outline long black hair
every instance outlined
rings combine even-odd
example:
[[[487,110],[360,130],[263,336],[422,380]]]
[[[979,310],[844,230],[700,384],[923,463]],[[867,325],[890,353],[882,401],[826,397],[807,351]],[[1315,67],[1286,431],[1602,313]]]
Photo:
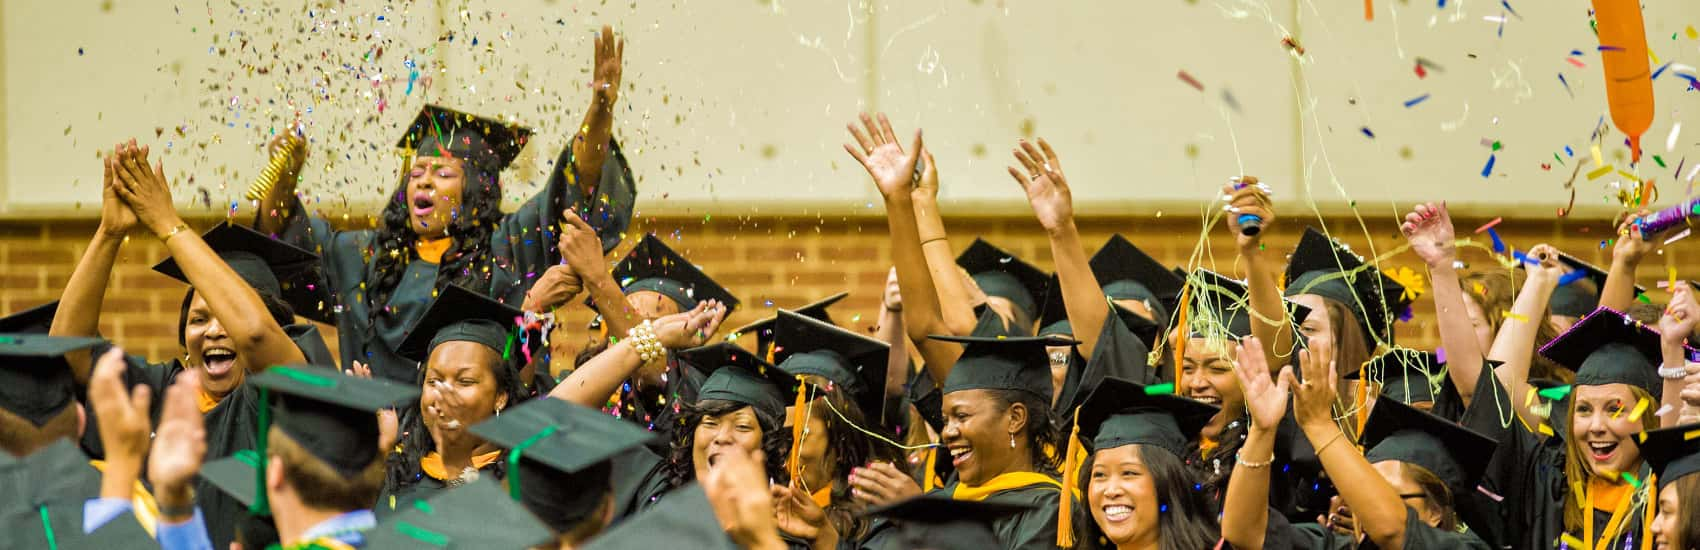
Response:
[[[1043,397],[1029,392],[1014,390],[1000,390],[990,389],[985,391],[1005,410],[1017,403],[1023,404],[1027,411],[1027,421],[1024,432],[1028,443],[1031,461],[1035,470],[1041,473],[1052,475],[1058,475],[1062,456],[1065,452],[1060,429],[1060,423],[1051,408],[1048,395]]]
[[[705,417],[722,415],[734,412],[750,406],[745,404],[726,400],[707,399],[681,405],[682,421],[675,428],[671,444],[668,462],[663,466],[669,483],[673,487],[681,486],[695,479],[693,451],[696,428]],[[786,464],[792,441],[791,433],[782,426],[783,419],[771,418],[752,408],[762,431],[761,446],[765,456],[764,471],[773,483],[786,484],[790,482]]]
[[[877,439],[858,429],[879,433],[882,428],[870,424],[860,406],[848,397],[838,385],[812,385],[817,400],[826,402],[809,406],[832,409],[823,411],[826,425],[827,450],[832,461],[830,474],[832,499],[825,512],[839,534],[847,540],[858,539],[864,535],[869,522],[859,517],[859,509],[851,495],[851,488],[847,482],[851,469],[875,462],[889,463],[903,473],[908,474],[908,464],[902,449]]]
[[[1137,452],[1154,484],[1159,511],[1158,516],[1159,550],[1189,550],[1213,547],[1220,539],[1220,526],[1208,496],[1203,492],[1195,489],[1195,475],[1178,457],[1166,450],[1146,445],[1136,445]],[[1091,478],[1096,452],[1087,456],[1075,484],[1083,497],[1075,502],[1074,527],[1077,538],[1076,550],[1114,549],[1116,545],[1109,541],[1090,512],[1088,502]]]
[[[1209,491],[1211,498],[1219,503],[1225,495],[1230,476],[1237,462],[1237,454],[1243,445],[1248,433],[1250,421],[1249,417],[1243,415],[1238,418],[1231,419],[1216,437],[1215,446],[1207,451],[1202,450],[1202,438],[1191,440],[1188,445],[1188,454],[1183,462],[1192,469],[1200,484]]]
[[[408,486],[420,481],[424,475],[419,462],[423,457],[436,449],[436,443],[424,425],[419,401],[415,400],[405,410],[400,411],[399,426],[400,434],[396,448],[388,457],[382,494],[393,494],[397,489]],[[514,359],[498,359],[492,369],[497,391],[507,396],[507,406],[511,407],[519,404],[531,395],[523,384],[516,364]],[[506,460],[498,460],[484,470],[498,479],[505,477]],[[416,385],[423,387],[427,369],[417,368]]]
[[[451,244],[443,254],[435,282],[436,290],[440,292],[453,283],[471,289],[481,289],[489,286],[476,283],[490,278],[492,270],[491,235],[503,218],[499,205],[502,195],[498,174],[462,159],[463,182],[459,208],[447,228]],[[418,258],[413,246],[418,237],[410,225],[407,194],[411,166],[404,168],[399,186],[382,212],[382,224],[377,230],[364,283],[369,318],[367,342],[377,338],[377,321],[391,315],[386,306],[405,273],[408,263]]]

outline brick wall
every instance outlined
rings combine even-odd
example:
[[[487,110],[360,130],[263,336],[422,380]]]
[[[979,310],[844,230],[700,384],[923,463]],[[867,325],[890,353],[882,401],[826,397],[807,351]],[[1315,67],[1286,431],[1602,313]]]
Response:
[[[727,329],[772,313],[775,307],[793,307],[842,289],[852,294],[834,310],[835,319],[858,330],[870,330],[877,321],[881,292],[891,256],[885,221],[877,217],[736,217],[684,218],[641,218],[635,231],[655,232],[743,299],[745,304],[726,324]],[[105,302],[102,332],[126,348],[160,359],[180,352],[175,340],[175,328],[183,285],[148,269],[164,256],[164,247],[151,238],[135,236],[125,245]],[[57,298],[94,228],[93,220],[0,220],[0,313],[16,311]],[[1166,216],[1138,218],[1091,218],[1078,222],[1091,249],[1118,230],[1164,263],[1181,265],[1193,253],[1200,231],[1197,217]],[[1610,257],[1599,241],[1612,236],[1608,219],[1560,220],[1506,220],[1495,229],[1509,245],[1521,248],[1547,241],[1574,255],[1604,265]],[[960,251],[978,234],[1046,268],[1051,262],[1047,241],[1032,218],[955,218],[947,220],[952,244]],[[1397,325],[1401,344],[1431,348],[1439,343],[1427,296],[1417,302],[1415,320]],[[1682,277],[1700,278],[1700,260],[1677,261],[1686,240],[1644,263],[1641,275],[1645,285],[1667,277],[1667,266],[1675,266]],[[1235,259],[1230,234],[1218,227],[1200,255],[1203,264],[1230,273]],[[1366,257],[1370,254],[1364,229],[1352,218],[1328,218],[1328,229]],[[1365,222],[1380,254],[1404,243],[1392,222],[1382,219]],[[1299,236],[1295,221],[1286,221],[1269,238],[1269,249],[1289,251]],[[1487,243],[1487,235],[1469,235],[1484,219],[1458,219],[1458,233]],[[1407,252],[1389,259],[1384,267],[1406,266],[1421,272],[1421,264]],[[1487,253],[1467,249],[1462,257],[1476,267],[1492,266]],[[580,328],[588,318],[581,310],[566,325]],[[198,220],[194,226],[207,228],[214,220]]]

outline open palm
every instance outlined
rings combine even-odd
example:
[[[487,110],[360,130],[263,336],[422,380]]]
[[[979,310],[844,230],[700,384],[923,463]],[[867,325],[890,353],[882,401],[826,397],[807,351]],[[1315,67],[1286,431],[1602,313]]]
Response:
[[[1449,214],[1444,204],[1424,203],[1417,205],[1414,210],[1406,215],[1406,220],[1401,226],[1401,231],[1411,244],[1414,252],[1430,265],[1449,263],[1456,258],[1455,231]]]
[[[605,25],[594,39],[595,50],[594,73],[592,87],[608,106],[617,100],[622,78],[624,39],[616,36],[610,25]]]
[[[917,130],[911,147],[906,151],[898,141],[886,116],[880,113],[877,122],[864,112],[860,118],[862,129],[853,123],[847,127],[857,143],[845,145],[846,150],[859,161],[873,178],[883,197],[894,197],[901,193],[910,193],[915,186],[917,161],[923,146],[921,132]]]
[[[1274,429],[1285,414],[1289,395],[1289,386],[1286,375],[1278,382],[1271,379],[1266,359],[1263,354],[1261,344],[1256,337],[1248,337],[1237,346],[1237,365],[1234,371],[1241,385],[1247,409],[1255,426],[1261,429]],[[1290,375],[1291,367],[1282,367],[1283,374]]]
[[[1071,191],[1061,170],[1059,162],[1054,151],[1046,141],[1041,138],[1037,147],[1023,139],[1014,151],[1015,158],[1025,171],[1014,167],[1009,167],[1009,173],[1023,187],[1029,202],[1042,226],[1048,229],[1060,227],[1073,220]]]

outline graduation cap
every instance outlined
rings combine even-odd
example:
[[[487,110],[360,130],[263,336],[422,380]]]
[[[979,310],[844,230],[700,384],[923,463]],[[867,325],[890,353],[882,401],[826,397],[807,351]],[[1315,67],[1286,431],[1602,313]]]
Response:
[[[941,550],[981,550],[1005,546],[993,529],[993,522],[1001,518],[1032,510],[1033,505],[991,500],[974,501],[953,499],[946,495],[934,492],[868,510],[866,515],[885,518],[893,522],[897,534],[896,547],[911,548],[931,548]]]
[[[1561,284],[1554,289],[1549,303],[1552,315],[1556,315],[1579,318],[1588,314],[1598,307],[1599,293],[1604,288],[1608,273],[1601,268],[1570,255],[1560,252],[1557,259],[1570,271],[1561,280]],[[1645,287],[1636,284],[1635,291],[1637,295],[1646,293]],[[1579,279],[1586,279],[1592,283],[1592,289],[1589,285],[1575,284]]]
[[[1371,359],[1364,370],[1372,380],[1378,380],[1381,384],[1380,395],[1408,404],[1418,402],[1433,402],[1441,384],[1445,384],[1445,367],[1440,364],[1437,353],[1397,347]],[[1359,379],[1359,370],[1350,370],[1342,376],[1346,379]]]
[[[199,471],[199,476],[210,485],[231,497],[243,506],[251,508],[255,503],[259,487],[255,480],[260,470],[262,459],[257,451],[250,449],[242,449],[220,459],[204,463]],[[249,547],[261,548],[279,539],[274,520],[269,514],[254,514],[249,508],[239,511],[235,523],[236,537]]]
[[[1371,464],[1391,460],[1419,466],[1434,474],[1449,487],[1454,495],[1464,495],[1472,493],[1499,443],[1493,439],[1438,416],[1420,410],[1396,400],[1382,400],[1377,402],[1366,423],[1361,439],[1367,450],[1365,457]]]
[[[539,398],[508,408],[504,413],[472,426],[470,433],[509,450],[507,482],[512,500],[517,500],[556,532],[570,531],[590,515],[607,497],[611,488],[612,462],[629,451],[643,446],[656,437],[654,433],[599,411],[554,398]]]
[[[1214,406],[1168,392],[1147,393],[1147,386],[1125,379],[1112,377],[1104,379],[1079,407],[1076,424],[1082,444],[1087,444],[1094,451],[1136,444],[1154,446],[1164,449],[1180,457],[1186,456],[1186,445],[1220,409]]]
[[[823,377],[856,401],[866,417],[878,419],[883,409],[890,344],[796,313],[780,310],[775,327],[775,357],[778,361],[778,368],[794,376],[813,375]]]
[[[1107,297],[1113,300],[1137,300],[1146,304],[1153,314],[1152,322],[1166,326],[1170,316],[1168,305],[1173,303],[1181,293],[1186,282],[1184,278],[1178,276],[1118,233],[1113,235],[1088,261],[1092,271]]]
[[[1640,449],[1640,454],[1657,476],[1658,485],[1660,489],[1681,478],[1700,471],[1700,424],[1689,424],[1647,431],[1636,434],[1636,440]]]
[[[91,348],[102,343],[102,339],[89,337],[55,337],[38,334],[14,334],[0,334],[0,408],[24,418],[39,428],[55,417],[74,401],[75,385],[70,366],[64,356],[68,353]]]
[[[1383,274],[1375,267],[1366,265],[1363,260],[1313,227],[1308,227],[1291,256],[1285,273],[1287,284],[1285,295],[1289,297],[1300,294],[1315,294],[1346,305],[1365,332],[1365,343],[1373,350],[1379,341],[1391,343],[1393,336],[1391,325],[1395,315],[1410,304],[1404,299],[1405,287]]]
[[[510,357],[512,352],[510,336],[517,329],[515,320],[524,316],[521,310],[501,303],[481,294],[456,285],[450,285],[442,290],[427,310],[409,330],[398,348],[398,354],[409,359],[422,362],[427,360],[432,350],[441,343],[453,341],[468,341],[484,345],[503,355],[504,359]]]
[[[977,238],[968,248],[957,257],[956,263],[966,271],[985,294],[1005,298],[1024,311],[1030,320],[1038,314],[1039,300],[1044,296],[1049,280],[1044,272],[1031,264],[981,239]]]
[[[611,550],[676,548],[685,542],[689,547],[705,550],[735,550],[742,548],[732,541],[718,521],[713,508],[701,486],[693,481],[672,491],[643,512],[625,519],[584,546],[584,550]]]
[[[425,105],[397,143],[397,148],[409,151],[418,156],[447,157],[461,158],[483,170],[493,174],[500,172],[516,158],[531,136],[532,130],[518,125],[473,115],[436,105]]]
[[[350,478],[359,476],[384,451],[378,447],[379,427],[375,412],[399,402],[418,399],[420,388],[380,379],[347,376],[333,368],[305,365],[273,366],[248,380],[261,390],[262,400],[269,400],[268,409],[263,409],[258,427],[259,443],[256,456],[266,457],[266,443],[269,424],[273,424],[316,458],[324,462],[340,475]],[[258,514],[267,513],[269,509],[264,494],[257,489],[251,511]],[[258,483],[263,483],[264,460],[255,476]]]
[[[612,277],[621,283],[624,293],[629,294],[640,291],[654,291],[674,301],[681,311],[693,309],[699,301],[710,299],[718,300],[726,306],[729,316],[740,303],[731,293],[652,234],[648,234],[613,268]]]
[[[700,387],[697,400],[721,400],[748,405],[776,428],[786,419],[786,408],[795,399],[798,383],[793,376],[761,359],[754,354],[731,343],[722,342],[678,352],[678,359],[709,374]]]
[[[1654,396],[1658,396],[1662,382],[1656,372],[1657,365],[1663,362],[1659,335],[1650,328],[1608,308],[1602,307],[1584,317],[1564,333],[1550,341],[1539,350],[1541,355],[1576,372],[1573,385],[1600,385],[1620,383],[1638,387]]]
[[[1039,329],[1035,335],[1042,336],[1052,336],[1073,337],[1073,327],[1067,316],[1066,305],[1063,298],[1059,278],[1055,273],[1049,277],[1049,283],[1046,288],[1038,322]]]
[[[756,351],[767,354],[774,341],[774,326],[778,318],[778,315],[750,323],[733,331],[736,335],[755,334],[758,340]],[[788,311],[830,324],[834,324],[827,309],[849,295],[848,291],[839,293]]]
[[[318,266],[319,256],[309,251],[225,220],[201,235],[202,240],[237,274],[255,290],[286,300],[299,314],[323,321],[331,318],[319,301],[303,301],[311,298],[316,300],[328,296],[328,290],[321,293],[322,285],[301,284],[302,275],[310,272]],[[169,257],[153,266],[154,271],[185,283],[190,282],[174,258]],[[292,283],[287,293],[282,282],[287,279]]]
[[[0,333],[14,333],[45,334],[49,332],[53,320],[60,301],[56,300],[21,311],[12,314],[0,319]]]
[[[1247,283],[1207,269],[1200,268],[1195,271],[1198,280],[1193,292],[1193,304],[1187,328],[1191,336],[1200,337],[1222,336],[1236,340],[1251,335],[1251,318],[1249,308],[1249,293]]]
[[[88,463],[89,459],[70,438],[61,438],[27,456],[0,466],[0,522],[0,545],[9,548],[50,548],[50,541],[58,541],[61,547],[84,536],[82,520],[85,500],[99,495],[102,474]]]
[[[931,334],[930,339],[965,344],[964,352],[947,376],[941,388],[943,394],[966,390],[983,389],[1024,391],[1043,398],[1047,403],[1051,399],[1053,387],[1047,346],[1077,346],[1077,341],[1052,336],[1046,337],[962,337]]]
[[[454,550],[525,550],[552,540],[556,535],[505,494],[502,488],[492,478],[485,478],[437,494],[410,507],[400,509],[365,534],[367,550],[438,548]]]

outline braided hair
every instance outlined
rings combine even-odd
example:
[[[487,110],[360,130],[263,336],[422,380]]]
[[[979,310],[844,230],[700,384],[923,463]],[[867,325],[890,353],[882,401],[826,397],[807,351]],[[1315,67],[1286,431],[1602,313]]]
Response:
[[[499,203],[502,196],[498,173],[462,160],[464,180],[460,204],[446,230],[452,242],[443,255],[434,287],[439,292],[452,284],[474,289],[488,287],[476,283],[489,281],[494,260],[491,250],[491,236],[503,217]],[[418,237],[411,227],[407,202],[408,174],[404,171],[401,183],[382,213],[382,225],[378,228],[371,251],[371,263],[365,277],[365,295],[369,318],[366,338],[370,341],[376,338],[378,321],[391,316],[386,306],[402,279],[408,264],[418,258],[413,246]]]

